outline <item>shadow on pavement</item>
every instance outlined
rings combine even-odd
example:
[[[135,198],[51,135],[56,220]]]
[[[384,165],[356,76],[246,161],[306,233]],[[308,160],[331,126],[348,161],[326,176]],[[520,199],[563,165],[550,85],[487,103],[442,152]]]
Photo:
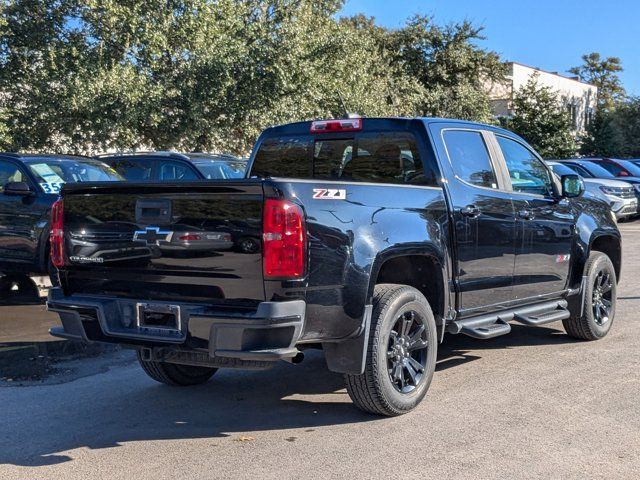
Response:
[[[41,425],[23,425],[21,429],[9,428],[4,439],[0,439],[0,462],[26,466],[52,465],[73,460],[70,456],[57,453],[79,448],[99,449],[116,447],[125,442],[234,437],[250,431],[259,440],[259,432],[298,429],[311,433],[316,427],[385,420],[358,411],[352,404],[345,390],[342,376],[328,371],[321,352],[310,351],[302,365],[280,364],[268,371],[220,371],[208,384],[186,388],[174,388],[153,383],[133,368],[105,377],[94,377],[94,382],[55,393],[52,389],[48,401],[36,400],[38,411],[27,412],[14,422],[41,422]],[[439,351],[437,371],[481,358],[483,350],[513,348],[549,344],[559,345],[574,342],[561,331],[548,328],[522,327],[515,325],[511,335],[484,342],[462,337],[448,336]],[[68,397],[70,391],[83,398],[80,402]],[[33,395],[44,394],[44,390],[32,390]],[[322,401],[314,401],[313,395],[322,395]],[[32,435],[45,429],[44,435]]]
[[[566,335],[560,322],[548,327],[536,327],[520,325],[511,323],[512,330],[510,334],[487,340],[479,340],[463,335],[446,335],[443,343],[439,345],[438,360],[436,367],[436,372],[482,358],[481,354],[482,350],[495,349],[509,349],[523,347],[545,345],[557,345],[577,343],[582,342]]]
[[[87,346],[53,337],[48,333],[50,327],[59,325],[59,318],[57,314],[46,311],[44,298],[40,298],[38,286],[26,276],[12,282],[14,288],[3,288],[0,298],[0,379],[23,380],[41,379],[51,371],[52,364],[59,359],[77,356],[95,355],[115,349],[111,346],[107,348],[100,345]]]

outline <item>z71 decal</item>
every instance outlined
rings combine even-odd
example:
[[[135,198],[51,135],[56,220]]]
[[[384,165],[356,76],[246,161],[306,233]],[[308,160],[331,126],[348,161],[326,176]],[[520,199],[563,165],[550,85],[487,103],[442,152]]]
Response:
[[[346,200],[346,190],[342,189],[336,189],[315,188],[313,191],[313,199],[338,200]]]

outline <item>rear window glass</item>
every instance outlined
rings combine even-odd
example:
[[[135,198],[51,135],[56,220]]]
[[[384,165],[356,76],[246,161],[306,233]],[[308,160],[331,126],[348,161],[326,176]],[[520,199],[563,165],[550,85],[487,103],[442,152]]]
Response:
[[[121,176],[130,181],[148,181],[153,180],[152,175],[152,162],[147,159],[139,159],[121,158],[123,159],[111,160],[107,160],[110,164]]]
[[[353,138],[329,139],[320,139],[308,137],[268,139],[263,142],[257,153],[251,173],[252,176],[277,176],[293,178],[311,178],[340,181],[427,185],[432,186],[437,184],[436,175],[432,168],[427,168],[425,172],[414,135],[407,132],[379,132],[358,134]]]
[[[277,138],[268,138],[263,141],[256,155],[251,172],[251,176],[268,177],[310,178],[310,149],[312,145],[311,139],[304,137],[281,137]]]

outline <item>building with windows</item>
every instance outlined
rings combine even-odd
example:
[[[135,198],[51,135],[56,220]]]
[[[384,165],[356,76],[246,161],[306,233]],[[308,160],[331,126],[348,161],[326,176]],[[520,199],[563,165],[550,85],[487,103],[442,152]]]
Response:
[[[508,70],[505,82],[490,84],[489,91],[493,113],[497,117],[513,116],[513,103],[514,93],[526,84],[533,75],[537,75],[539,84],[550,87],[559,94],[564,106],[571,116],[576,134],[582,134],[594,116],[597,100],[597,87],[581,81],[576,77],[568,77],[555,72],[549,72],[514,62],[507,63]]]

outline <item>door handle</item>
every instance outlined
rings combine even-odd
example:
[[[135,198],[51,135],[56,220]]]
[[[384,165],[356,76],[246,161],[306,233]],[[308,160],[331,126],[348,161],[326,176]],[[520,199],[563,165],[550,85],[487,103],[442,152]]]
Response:
[[[468,205],[460,209],[460,213],[464,216],[474,218],[478,217],[481,213],[480,209],[474,205]]]
[[[523,209],[518,212],[518,217],[525,220],[533,220],[534,218],[534,214],[533,212],[529,210]]]

